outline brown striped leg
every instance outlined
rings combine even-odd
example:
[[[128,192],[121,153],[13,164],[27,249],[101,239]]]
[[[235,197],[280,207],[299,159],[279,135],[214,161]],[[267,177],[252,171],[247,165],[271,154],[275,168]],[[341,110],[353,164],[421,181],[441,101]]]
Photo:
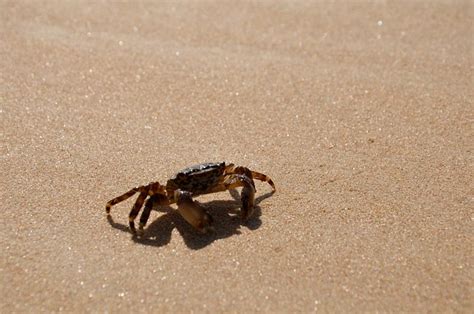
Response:
[[[129,215],[129,225],[132,233],[136,235],[136,231],[134,221],[140,210],[145,200],[148,195],[147,191],[142,191],[139,195]]]
[[[261,181],[268,182],[271,186],[273,191],[271,192],[275,192],[276,190],[274,183],[271,179],[271,178],[266,175],[255,171],[251,171],[252,177],[254,179],[260,180]]]
[[[245,185],[241,193],[242,209],[242,219],[245,221],[249,219],[253,214],[254,213],[255,199],[255,188],[251,186],[247,185]]]
[[[253,176],[252,175],[252,171],[245,167],[239,166],[234,168],[234,173],[237,174],[242,175],[248,178],[250,181],[253,187],[255,188],[255,184],[253,180],[252,181]]]
[[[244,175],[236,174],[237,175],[232,175],[227,179],[225,184],[227,189],[237,188],[235,187],[243,186],[241,194],[242,207],[241,216],[242,220],[246,221],[254,212],[255,198],[255,188],[252,180],[248,177]]]
[[[152,209],[155,204],[162,205],[168,205],[169,203],[166,196],[161,194],[154,194],[145,202],[144,209],[140,217],[139,232],[139,233],[143,234],[143,229],[146,225],[150,215]]]
[[[129,198],[139,191],[139,188],[133,188],[133,189],[127,192],[122,195],[115,198],[109,201],[106,205],[106,213],[109,214],[112,206],[125,200]]]
[[[202,206],[193,201],[191,193],[185,191],[177,190],[175,193],[175,199],[177,200],[178,210],[182,217],[195,228],[202,233],[206,233],[210,231],[214,233],[214,229],[212,225],[213,221],[212,217],[208,214]]]
[[[146,200],[143,211],[140,217],[139,230],[139,234],[143,234],[143,229],[146,224],[148,220],[152,209],[154,204],[155,203],[158,196],[159,195],[152,195]]]

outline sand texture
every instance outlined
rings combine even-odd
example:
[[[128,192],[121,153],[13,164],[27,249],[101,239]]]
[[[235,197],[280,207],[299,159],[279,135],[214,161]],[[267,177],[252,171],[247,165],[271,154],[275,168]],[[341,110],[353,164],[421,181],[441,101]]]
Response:
[[[1,1],[0,6],[0,313],[77,312],[141,313],[302,312],[473,312],[474,133],[473,78],[473,1],[167,1]],[[110,221],[105,214],[105,202],[136,186],[158,180],[163,183],[178,170],[205,161],[229,161],[270,175],[276,184],[278,192],[271,196],[269,185],[257,181],[257,213],[247,224],[240,224],[236,195],[225,192],[197,198],[215,218],[216,235],[199,234],[172,208],[154,208],[143,239],[133,238],[128,229],[128,214],[135,198],[114,206]]]

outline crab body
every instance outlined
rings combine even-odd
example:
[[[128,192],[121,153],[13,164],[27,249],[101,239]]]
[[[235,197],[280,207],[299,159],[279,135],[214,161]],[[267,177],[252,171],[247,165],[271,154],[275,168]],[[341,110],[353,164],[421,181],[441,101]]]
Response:
[[[205,194],[218,184],[223,175],[226,168],[225,161],[220,163],[203,163],[189,167],[180,171],[172,178],[168,180],[166,186],[168,193],[177,189],[191,192],[195,196]]]
[[[174,203],[178,204],[178,211],[185,220],[202,233],[214,230],[212,226],[213,219],[201,205],[195,202],[192,198],[199,195],[212,193],[242,187],[241,197],[242,205],[241,215],[243,220],[247,219],[253,214],[255,191],[254,179],[267,182],[272,186],[272,192],[275,192],[275,186],[272,180],[264,174],[253,171],[247,168],[221,162],[219,163],[203,163],[189,167],[180,171],[164,185],[156,182],[134,188],[120,196],[113,199],[106,204],[106,211],[108,215],[112,206],[127,199],[136,193],[140,193],[129,215],[129,223],[132,233],[136,233],[134,221],[144,203],[144,209],[140,217],[140,231],[143,232],[143,228],[146,224],[152,209],[154,205],[169,205]]]

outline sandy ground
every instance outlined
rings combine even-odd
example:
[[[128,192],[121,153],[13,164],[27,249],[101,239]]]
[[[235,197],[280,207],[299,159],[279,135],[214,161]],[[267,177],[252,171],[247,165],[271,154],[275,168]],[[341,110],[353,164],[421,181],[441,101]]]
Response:
[[[81,1],[0,1],[0,141],[1,205],[0,312],[314,312],[473,312],[473,145],[473,5],[471,1],[363,2],[251,2],[193,1],[176,3]],[[175,171],[195,163],[226,160],[269,174],[277,184],[277,193],[269,197],[270,186],[257,182],[258,214],[243,226],[236,215],[239,205],[228,192],[198,198],[215,218],[217,235],[198,235],[174,210],[153,211],[145,239],[133,239],[127,229],[128,215],[133,199],[113,207],[111,221],[106,220],[105,202],[135,186],[169,178]]]

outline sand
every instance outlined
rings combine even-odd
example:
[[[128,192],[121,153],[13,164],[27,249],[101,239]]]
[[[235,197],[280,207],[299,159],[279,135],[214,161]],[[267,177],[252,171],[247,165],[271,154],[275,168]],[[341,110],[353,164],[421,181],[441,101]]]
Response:
[[[181,2],[35,1],[1,1],[0,6],[0,184],[1,202],[0,312],[161,312],[454,312],[473,312],[473,100],[473,4],[469,1],[382,1],[260,2],[187,1]],[[134,239],[127,229],[131,199],[114,207],[109,222],[105,214],[106,202],[135,186],[153,181],[164,182],[178,170],[205,161],[229,161],[270,175],[276,183],[277,193],[269,196],[270,186],[257,181],[258,213],[245,225],[238,219],[239,202],[226,192],[198,198],[215,218],[216,235],[199,235],[170,207],[153,211],[144,239]]]

